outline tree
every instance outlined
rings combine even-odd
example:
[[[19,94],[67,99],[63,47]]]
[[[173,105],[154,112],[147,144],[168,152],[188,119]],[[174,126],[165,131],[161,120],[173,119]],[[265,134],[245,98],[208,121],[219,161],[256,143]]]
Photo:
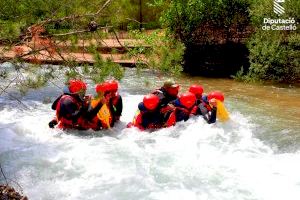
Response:
[[[250,52],[250,66],[249,71],[244,78],[246,80],[267,80],[290,83],[295,82],[300,80],[300,38],[298,22],[300,18],[300,2],[296,0],[287,1],[283,4],[286,12],[282,16],[278,17],[273,11],[273,1],[265,0],[263,1],[253,1],[251,8],[251,15],[252,25],[256,28],[255,32],[250,39],[248,43],[248,47]],[[275,24],[271,25],[267,23],[263,24],[265,19],[293,19],[296,23],[282,24]],[[290,26],[288,25],[294,26],[298,29],[294,30],[271,30],[273,29],[280,26]],[[270,30],[262,30],[262,25],[274,27]]]
[[[233,36],[232,35],[239,31],[243,31],[249,24],[248,12],[249,4],[249,0],[224,0],[220,1],[202,0],[174,0],[167,4],[169,8],[164,10],[161,20],[164,25],[168,28],[170,32],[175,33],[180,40],[187,46],[197,43],[216,43],[220,40],[231,40]],[[219,34],[224,32],[224,37],[213,40],[215,36],[210,32],[214,31]]]
[[[63,71],[67,79],[74,78],[89,78],[96,82],[101,82],[107,77],[114,77],[118,79],[122,78],[123,74],[123,68],[115,63],[111,59],[105,60],[99,53],[98,49],[99,45],[103,45],[103,38],[107,35],[107,31],[111,32],[119,42],[116,32],[126,20],[130,22],[130,11],[135,9],[137,1],[127,0],[71,0],[5,0],[0,2],[0,45],[0,62],[11,62],[17,73],[22,74],[28,74],[25,76],[17,76],[13,80],[23,92],[30,88],[36,88],[42,86],[55,77],[56,67],[50,65],[42,66],[40,62],[42,59],[59,60],[64,64],[59,66],[59,70]],[[90,54],[95,62],[93,66],[83,65],[79,66],[78,60],[73,57],[72,51],[83,51]],[[131,53],[131,56],[140,57],[140,52],[135,53],[122,44],[122,48]],[[9,71],[1,69],[1,78],[7,78]],[[168,65],[164,67],[165,72],[175,62],[163,62]],[[150,1],[143,1],[142,7],[148,5]],[[134,49],[142,48],[144,44],[142,43]],[[149,11],[145,11],[144,14],[150,16]],[[25,61],[30,61],[31,64],[25,64]],[[158,47],[154,45],[147,49]],[[171,44],[169,47],[174,48]]]

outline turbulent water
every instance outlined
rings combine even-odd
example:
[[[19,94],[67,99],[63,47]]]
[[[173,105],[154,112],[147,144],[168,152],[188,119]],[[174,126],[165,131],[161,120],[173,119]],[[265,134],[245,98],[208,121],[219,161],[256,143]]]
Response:
[[[231,114],[231,120],[226,123],[206,124],[202,118],[194,118],[185,123],[179,123],[175,126],[150,133],[141,132],[136,129],[125,129],[126,124],[131,121],[139,102],[145,94],[162,83],[155,75],[146,72],[140,77],[128,69],[121,83],[121,94],[123,98],[124,108],[121,120],[112,130],[101,132],[90,131],[86,132],[75,131],[65,132],[55,129],[49,129],[47,125],[55,113],[50,109],[51,104],[42,101],[50,97],[52,101],[60,94],[60,90],[51,84],[40,90],[31,92],[22,99],[27,108],[5,95],[0,96],[0,163],[7,177],[18,182],[29,199],[65,199],[69,200],[82,199],[128,200],[143,199],[148,200],[183,199],[192,200],[197,199],[206,200],[296,200],[300,199],[300,189],[299,112],[298,101],[292,101],[299,98],[299,89],[244,85],[228,80],[214,80],[182,77],[179,81],[184,91],[191,82],[203,83],[207,90],[218,89],[223,90],[227,96],[226,105]],[[280,97],[265,97],[275,91],[283,95],[285,90],[292,96],[279,99],[276,106],[272,100]],[[145,77],[152,84],[146,86],[143,81]],[[255,93],[248,92],[255,89]],[[282,106],[286,102],[286,108]]]

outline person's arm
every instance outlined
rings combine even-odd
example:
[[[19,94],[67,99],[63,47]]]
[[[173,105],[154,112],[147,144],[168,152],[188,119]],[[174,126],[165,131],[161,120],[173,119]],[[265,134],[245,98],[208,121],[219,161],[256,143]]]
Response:
[[[102,101],[99,101],[97,105],[93,108],[90,104],[86,111],[83,111],[84,115],[84,119],[85,118],[90,121],[91,120],[95,117],[103,105]]]
[[[211,111],[207,111],[209,110],[202,104],[201,105],[200,103],[199,108],[203,117],[207,123],[212,124],[210,123],[215,123],[216,121],[216,109],[214,106]]]
[[[210,112],[210,118],[208,122],[209,124],[214,123],[216,122],[217,108],[215,107],[214,106]]]
[[[57,105],[59,101],[63,95],[60,95],[53,103],[51,107],[52,110],[56,110]]]
[[[50,128],[54,128],[58,123],[56,116],[55,118],[54,118],[48,123],[49,127]]]

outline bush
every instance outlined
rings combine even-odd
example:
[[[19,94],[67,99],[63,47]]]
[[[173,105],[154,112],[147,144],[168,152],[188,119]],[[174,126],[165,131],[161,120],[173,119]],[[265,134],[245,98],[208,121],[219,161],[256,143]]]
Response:
[[[285,19],[292,17],[297,21],[300,16],[299,7],[300,5],[298,0],[292,0],[288,3],[284,4],[286,12],[285,15],[278,17],[273,12],[273,1],[265,0],[262,2],[253,2],[251,9],[251,17],[253,26],[257,28],[257,29],[248,42],[250,66],[249,71],[247,75],[247,79],[258,80],[269,80],[279,82],[294,82],[300,80],[300,35],[298,30],[294,31],[276,30],[262,30],[263,22],[263,18],[281,19]]]
[[[230,27],[234,27],[248,24],[248,16],[249,0],[221,0],[217,1],[207,0],[174,0],[167,4],[166,3],[167,9],[163,12],[163,16],[161,17],[161,21],[171,32],[176,34],[179,39],[187,45],[192,44],[196,41],[198,36],[196,32],[199,29],[221,28],[223,30],[228,31]],[[206,37],[207,40],[211,39],[209,34]]]

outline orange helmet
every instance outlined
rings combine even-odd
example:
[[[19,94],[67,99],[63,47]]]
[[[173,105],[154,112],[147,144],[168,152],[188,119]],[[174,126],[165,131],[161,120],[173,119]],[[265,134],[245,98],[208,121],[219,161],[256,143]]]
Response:
[[[153,94],[149,94],[147,95],[143,98],[143,102],[145,107],[150,110],[154,110],[158,105],[160,100],[159,101],[159,97]]]
[[[189,89],[189,93],[190,92],[196,95],[202,95],[203,91],[203,87],[200,85],[191,85]]]
[[[218,91],[212,91],[214,92],[210,92],[207,97],[209,101],[214,98],[223,102],[224,102],[224,98],[225,100],[224,95],[222,92]]]
[[[195,103],[196,102],[196,98],[195,94],[194,94],[190,92],[185,92],[187,93],[184,93],[179,96],[179,100],[182,105],[187,108],[191,108]]]
[[[86,83],[80,80],[70,80],[69,83],[69,89],[70,93],[77,93],[83,90],[85,91],[87,88],[87,87]]]

